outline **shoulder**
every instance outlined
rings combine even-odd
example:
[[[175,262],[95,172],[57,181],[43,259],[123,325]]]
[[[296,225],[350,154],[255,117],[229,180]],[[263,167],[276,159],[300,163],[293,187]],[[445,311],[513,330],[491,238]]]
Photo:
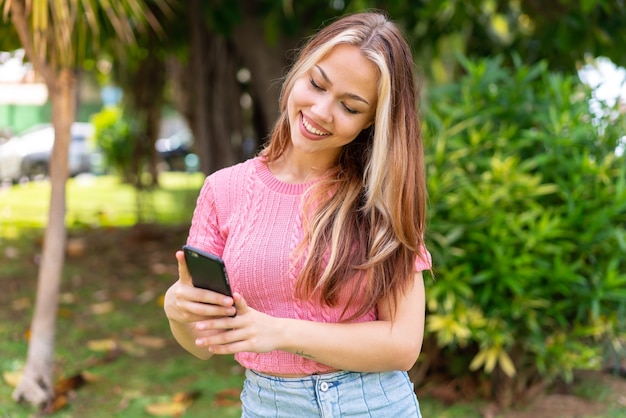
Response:
[[[220,169],[212,173],[206,178],[204,186],[216,190],[227,190],[240,187],[254,173],[255,167],[254,158],[236,164],[231,166]]]
[[[209,175],[208,179],[223,181],[224,180],[237,179],[243,175],[244,176],[254,170],[256,157],[218,170]]]

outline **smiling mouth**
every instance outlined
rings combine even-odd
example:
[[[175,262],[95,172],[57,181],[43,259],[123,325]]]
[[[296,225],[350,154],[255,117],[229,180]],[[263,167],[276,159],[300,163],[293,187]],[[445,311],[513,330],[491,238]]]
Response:
[[[310,124],[308,122],[305,118],[303,114],[301,114],[302,123],[307,132],[308,132],[315,135],[322,136],[327,136],[331,135],[331,133],[318,130]]]

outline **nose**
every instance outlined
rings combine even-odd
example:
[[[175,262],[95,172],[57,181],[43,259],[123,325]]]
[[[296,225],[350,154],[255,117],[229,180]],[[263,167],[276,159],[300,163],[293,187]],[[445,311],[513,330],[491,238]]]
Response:
[[[327,96],[319,98],[312,106],[311,111],[312,114],[318,121],[327,123],[332,121],[333,117],[332,110],[333,102],[332,98]]]

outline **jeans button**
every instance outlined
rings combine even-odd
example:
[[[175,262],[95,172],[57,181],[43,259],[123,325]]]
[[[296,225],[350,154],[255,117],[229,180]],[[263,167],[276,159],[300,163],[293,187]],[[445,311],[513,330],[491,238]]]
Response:
[[[326,382],[321,382],[320,386],[320,390],[323,392],[326,392],[329,388],[329,384]]]

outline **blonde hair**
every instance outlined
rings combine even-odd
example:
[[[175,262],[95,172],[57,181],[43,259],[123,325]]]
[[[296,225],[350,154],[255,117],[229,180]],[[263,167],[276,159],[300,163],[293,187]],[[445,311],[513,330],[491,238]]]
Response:
[[[426,190],[422,140],[417,108],[418,94],[411,51],[398,28],[381,13],[356,13],[335,21],[315,34],[303,48],[284,82],[280,97],[281,115],[262,154],[268,162],[277,160],[290,144],[290,129],[287,111],[287,100],[296,80],[302,77],[337,45],[348,44],[358,46],[365,57],[373,62],[379,70],[378,102],[373,125],[361,131],[353,141],[343,147],[334,169],[318,183],[307,195],[304,211],[305,236],[298,251],[305,260],[296,288],[296,295],[301,298],[318,297],[321,302],[335,307],[341,290],[350,289],[349,305],[358,304],[359,310],[347,320],[359,317],[375,307],[381,298],[391,298],[392,314],[398,297],[413,280],[415,258],[422,255],[426,215]]]

